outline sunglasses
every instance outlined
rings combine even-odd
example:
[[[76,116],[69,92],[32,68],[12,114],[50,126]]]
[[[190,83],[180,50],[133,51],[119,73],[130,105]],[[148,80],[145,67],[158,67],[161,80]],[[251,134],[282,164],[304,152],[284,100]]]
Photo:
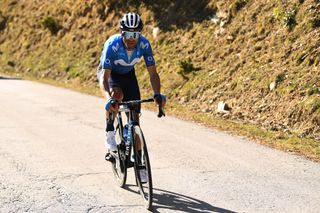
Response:
[[[140,32],[136,32],[124,31],[124,37],[127,39],[133,38],[134,39],[138,39],[140,35]]]

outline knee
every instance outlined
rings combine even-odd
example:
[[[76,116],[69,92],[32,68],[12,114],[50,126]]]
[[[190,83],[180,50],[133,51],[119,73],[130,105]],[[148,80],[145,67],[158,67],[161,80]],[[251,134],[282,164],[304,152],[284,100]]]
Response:
[[[116,90],[112,90],[111,93],[112,98],[116,99],[117,101],[121,102],[123,98],[123,92],[119,89],[114,89]]]
[[[120,102],[122,101],[123,97],[123,95],[121,94],[117,94],[113,96],[113,98]]]

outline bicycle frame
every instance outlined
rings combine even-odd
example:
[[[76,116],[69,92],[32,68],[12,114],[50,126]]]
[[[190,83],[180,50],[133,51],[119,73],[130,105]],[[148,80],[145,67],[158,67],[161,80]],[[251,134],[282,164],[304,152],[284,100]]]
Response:
[[[138,122],[133,119],[135,113],[128,109],[124,108],[120,108],[118,112],[118,116],[117,117],[119,126],[119,130],[121,139],[121,142],[124,143],[125,147],[125,158],[126,166],[128,167],[130,160],[132,149],[132,148],[134,141],[132,136],[133,128],[136,125],[138,125]],[[122,117],[122,112],[129,113],[127,124],[128,126],[127,138],[125,139],[124,140],[123,133],[124,128],[123,124]]]
[[[118,153],[114,155],[115,160],[112,164],[112,168],[119,186],[123,188],[125,184],[127,176],[127,168],[134,167],[135,177],[138,188],[139,186],[139,191],[145,203],[146,209],[151,209],[153,193],[152,188],[152,178],[150,162],[146,142],[143,133],[136,118],[137,118],[137,114],[136,110],[139,104],[146,102],[152,102],[155,100],[152,98],[150,99],[140,100],[136,100],[118,103],[119,107],[119,111],[117,113],[117,117],[115,114],[111,114],[111,120],[116,118],[118,123],[116,128],[117,134],[120,138],[120,144],[118,143]],[[122,112],[126,113],[128,130],[127,133],[126,138],[124,138],[124,127],[122,119]],[[163,109],[159,105],[158,117],[165,116]]]
[[[139,123],[136,119],[137,112],[135,111],[138,102],[134,101],[131,101],[122,103],[118,104],[121,105],[126,105],[126,107],[120,107],[118,113],[117,120],[119,125],[119,129],[121,140],[122,143],[123,141],[126,149],[125,152],[125,159],[126,165],[128,168],[130,161],[130,160],[132,153],[132,146],[135,146],[135,141],[132,136],[134,126],[139,125]],[[127,137],[125,140],[123,137],[123,132],[124,126],[123,128],[122,114],[123,112],[127,114],[127,122],[128,128]],[[148,100],[143,100],[143,102],[150,102],[154,100],[152,99],[146,99]]]

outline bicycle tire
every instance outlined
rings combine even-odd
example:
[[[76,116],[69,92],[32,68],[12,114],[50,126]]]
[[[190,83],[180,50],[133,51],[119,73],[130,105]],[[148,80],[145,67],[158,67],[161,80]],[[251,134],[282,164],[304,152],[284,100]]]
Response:
[[[122,188],[124,187],[126,182],[127,176],[127,168],[125,162],[125,155],[123,146],[123,142],[121,142],[120,131],[119,132],[119,127],[117,124],[116,131],[116,139],[118,150],[117,154],[115,155],[114,156],[115,160],[112,163],[112,170],[114,174],[117,184]]]
[[[135,143],[138,136],[139,137],[141,144],[141,157],[137,150],[134,146],[134,168],[136,179],[137,184],[139,188],[139,191],[144,201],[145,207],[148,209],[150,209],[152,205],[153,196],[153,192],[152,179],[150,162],[147,148],[145,140],[143,133],[141,129],[138,125],[136,125],[133,130],[135,137],[134,136]],[[140,174],[139,171],[141,168],[145,168],[147,173],[148,180],[145,183],[141,182]]]

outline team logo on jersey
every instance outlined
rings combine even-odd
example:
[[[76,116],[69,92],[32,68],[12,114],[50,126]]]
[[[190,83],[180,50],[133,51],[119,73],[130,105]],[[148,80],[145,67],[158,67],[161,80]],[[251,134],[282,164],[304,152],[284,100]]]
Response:
[[[113,51],[116,52],[118,51],[119,47],[119,43],[117,43],[117,44],[112,46]]]
[[[147,43],[145,43],[141,42],[140,45],[141,48],[144,49],[148,49],[149,48],[149,44]]]
[[[153,57],[151,56],[150,56],[146,59],[151,62],[152,60],[153,62]]]
[[[110,64],[111,63],[109,59],[106,59],[105,62],[106,64]]]
[[[123,60],[124,59],[115,60],[114,63],[115,65],[130,66],[134,66],[139,60],[139,58],[135,58],[130,62],[132,63],[128,63]]]

